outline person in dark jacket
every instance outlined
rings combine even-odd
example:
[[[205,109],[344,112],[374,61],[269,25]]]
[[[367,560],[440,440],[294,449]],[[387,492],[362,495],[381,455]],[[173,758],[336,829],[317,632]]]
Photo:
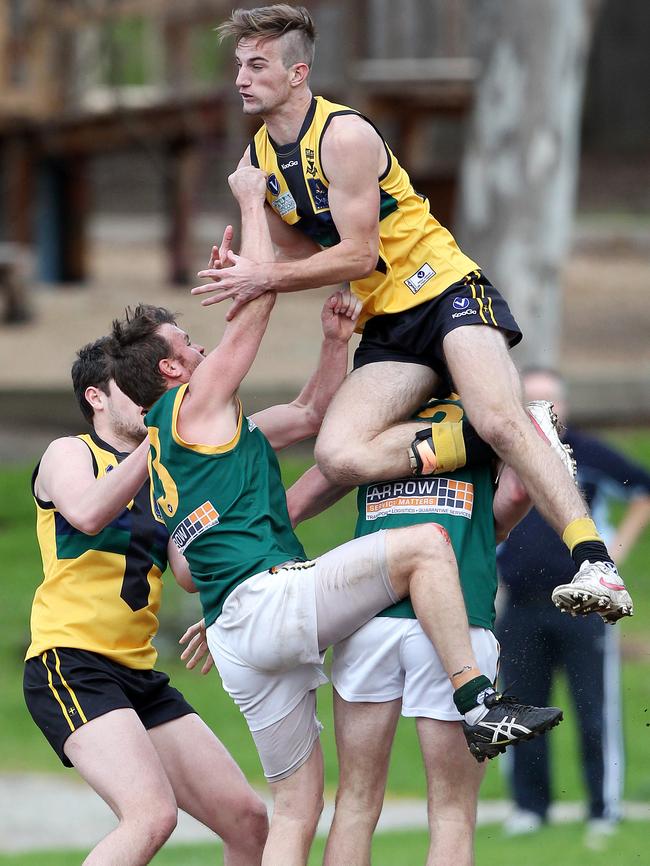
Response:
[[[618,631],[608,628],[599,616],[573,618],[562,614],[549,601],[554,586],[571,578],[573,563],[564,546],[536,510],[532,510],[499,548],[498,563],[505,600],[496,631],[502,646],[502,685],[515,684],[520,700],[544,705],[549,699],[554,675],[563,670],[576,708],[588,802],[588,832],[592,841],[612,831],[620,815],[623,762]],[[650,472],[598,439],[568,425],[561,439],[572,447],[578,467],[578,480],[597,524],[617,564],[621,565],[650,519]],[[548,741],[542,738],[521,745],[512,758],[510,779],[515,808],[504,827],[512,835],[534,831],[546,821],[552,797]],[[523,373],[526,400],[551,399],[561,421],[568,417],[564,383],[557,372],[539,367]],[[608,507],[612,499],[622,499],[629,504],[616,531],[608,522]]]

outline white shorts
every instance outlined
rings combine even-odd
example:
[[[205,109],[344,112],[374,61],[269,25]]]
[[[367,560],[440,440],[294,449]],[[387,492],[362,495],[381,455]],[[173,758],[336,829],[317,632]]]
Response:
[[[408,717],[423,717],[447,721],[462,720],[454,704],[452,686],[431,643],[415,619],[387,617],[376,617],[334,647],[331,677],[333,685],[343,699],[350,702],[385,702],[402,698],[402,715]],[[470,627],[470,637],[479,668],[493,683],[496,679],[499,657],[499,644],[492,632],[484,628]]]
[[[322,651],[351,633],[397,599],[388,577],[385,555],[385,532],[378,532],[343,545],[311,562],[290,564],[252,576],[236,587],[226,600],[221,614],[207,630],[208,644],[225,689],[240,708],[256,741],[267,779],[285,778],[309,756],[318,722],[303,701],[306,695],[328,681],[322,669]],[[292,743],[285,733],[291,725],[279,725],[294,709]],[[306,744],[304,749],[296,749],[296,741]]]

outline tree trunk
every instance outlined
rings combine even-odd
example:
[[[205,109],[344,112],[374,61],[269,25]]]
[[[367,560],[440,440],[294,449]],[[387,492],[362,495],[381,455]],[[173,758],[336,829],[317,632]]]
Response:
[[[462,165],[456,233],[465,252],[476,260],[508,301],[525,337],[518,359],[527,364],[555,365],[557,358],[561,324],[560,270],[569,248],[577,182],[580,120],[588,49],[596,4],[587,0],[482,0],[484,59]]]

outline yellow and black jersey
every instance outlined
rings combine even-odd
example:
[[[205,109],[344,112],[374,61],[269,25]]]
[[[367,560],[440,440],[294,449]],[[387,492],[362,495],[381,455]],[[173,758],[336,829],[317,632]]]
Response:
[[[159,609],[162,585],[161,576],[167,565],[168,532],[151,512],[149,482],[146,482],[128,506],[97,535],[86,535],[75,528],[57,511],[53,503],[40,500],[34,495],[37,513],[37,535],[43,563],[44,579],[36,591],[31,614],[31,643],[25,658],[30,658],[54,647],[68,647],[96,652],[130,668],[151,669],[158,655],[151,642],[158,629],[157,613]],[[96,478],[105,476],[127,455],[120,453],[93,434],[79,436],[91,450]],[[37,465],[32,478],[32,493],[38,469]]]
[[[364,304],[358,328],[371,316],[409,309],[437,296],[478,266],[462,253],[450,232],[432,216],[427,200],[415,192],[407,175],[384,141],[388,167],[378,179],[380,194],[379,230],[379,256],[376,268],[367,278],[351,282],[351,288]],[[340,239],[328,205],[328,180],[323,171],[320,158],[322,138],[333,117],[350,114],[361,115],[353,109],[315,96],[307,113],[296,142],[279,147],[271,138],[264,124],[250,144],[251,163],[267,173],[267,202],[287,224],[295,226],[324,247],[334,246]]]

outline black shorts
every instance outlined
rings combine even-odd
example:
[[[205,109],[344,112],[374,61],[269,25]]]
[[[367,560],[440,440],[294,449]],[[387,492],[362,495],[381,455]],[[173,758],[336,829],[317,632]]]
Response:
[[[485,325],[499,329],[505,334],[511,348],[522,339],[522,334],[505,300],[480,271],[474,271],[452,285],[440,295],[413,308],[400,312],[374,316],[366,322],[354,359],[354,369],[373,362],[390,361],[419,364],[431,368],[440,375],[447,376],[447,370],[442,348],[444,336],[458,327],[470,325]]]
[[[55,648],[27,660],[25,664],[23,685],[25,700],[30,714],[65,766],[72,766],[63,749],[68,736],[88,721],[116,709],[133,708],[147,730],[195,711],[179,691],[169,685],[169,675],[153,670],[130,669],[94,652],[70,648]]]

